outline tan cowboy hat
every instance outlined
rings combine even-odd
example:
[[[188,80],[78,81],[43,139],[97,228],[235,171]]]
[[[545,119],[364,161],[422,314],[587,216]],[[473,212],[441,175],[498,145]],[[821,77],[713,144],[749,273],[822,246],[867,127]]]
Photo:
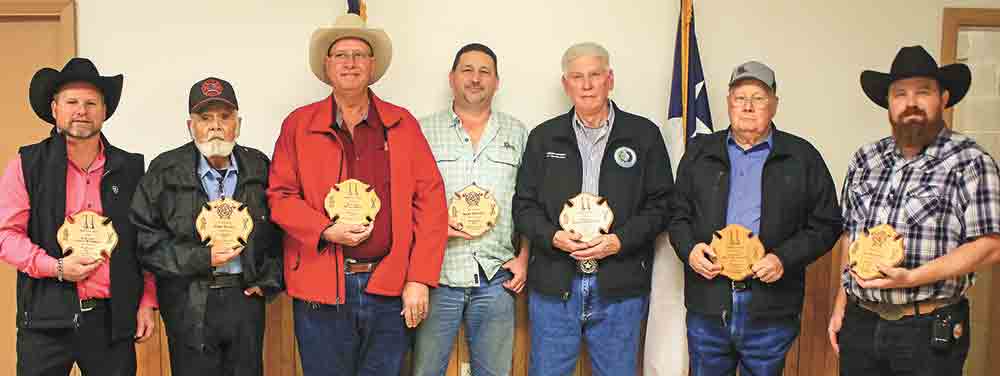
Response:
[[[390,64],[392,56],[392,44],[388,35],[383,29],[368,28],[365,22],[359,15],[348,13],[337,18],[333,26],[317,29],[311,36],[309,51],[309,61],[311,69],[317,78],[328,85],[332,84],[325,71],[325,59],[331,46],[335,41],[347,37],[359,38],[367,42],[371,48],[375,59],[373,73],[369,84],[374,84],[383,76]]]

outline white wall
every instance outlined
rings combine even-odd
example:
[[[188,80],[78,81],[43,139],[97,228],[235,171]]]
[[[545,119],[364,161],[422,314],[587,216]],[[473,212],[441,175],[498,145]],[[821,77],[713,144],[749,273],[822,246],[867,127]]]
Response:
[[[306,66],[307,37],[317,26],[330,24],[346,8],[340,0],[295,0],[275,8],[273,0],[140,2],[123,0],[79,0],[79,54],[93,58],[104,73],[126,73],[124,96],[118,112],[107,125],[107,135],[118,145],[147,155],[147,159],[187,140],[184,124],[188,89],[193,82],[208,75],[219,75],[236,85],[245,121],[242,143],[270,152],[282,118],[294,108],[327,95],[329,88],[315,79]],[[626,110],[642,114],[664,125],[679,1],[657,0],[606,1],[592,0],[550,0],[542,2],[369,0],[369,24],[387,29],[395,45],[393,64],[375,90],[382,97],[408,108],[418,117],[448,105],[450,94],[445,79],[455,50],[467,42],[480,41],[490,45],[499,55],[501,82],[495,105],[532,125],[569,109],[559,83],[561,52],[574,41],[595,40],[610,49],[617,82],[613,96]],[[922,43],[935,57],[939,54],[941,9],[946,6],[1000,7],[1000,0],[966,1],[932,0],[829,1],[769,0],[754,6],[733,6],[733,1],[696,1],[697,30],[716,129],[728,125],[725,103],[726,81],[733,66],[749,59],[760,59],[776,70],[781,101],[776,121],[780,128],[808,138],[822,152],[839,186],[849,157],[858,146],[889,134],[884,112],[869,102],[860,91],[858,77],[862,69],[886,70],[899,46]]]

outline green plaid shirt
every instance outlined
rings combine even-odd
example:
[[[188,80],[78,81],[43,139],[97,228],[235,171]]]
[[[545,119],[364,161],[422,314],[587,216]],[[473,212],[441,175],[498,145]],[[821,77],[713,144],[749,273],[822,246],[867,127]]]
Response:
[[[514,192],[517,170],[520,165],[528,133],[522,122],[505,113],[493,111],[478,145],[478,150],[473,148],[471,140],[454,111],[450,108],[419,120],[424,134],[431,147],[444,182],[449,201],[455,197],[455,193],[473,183],[493,193],[497,201],[500,212],[498,222],[494,228],[474,240],[449,237],[439,283],[453,287],[479,287],[480,283],[478,269],[482,268],[486,276],[491,279],[503,264],[515,256],[512,241],[513,224],[512,219],[512,199]]]

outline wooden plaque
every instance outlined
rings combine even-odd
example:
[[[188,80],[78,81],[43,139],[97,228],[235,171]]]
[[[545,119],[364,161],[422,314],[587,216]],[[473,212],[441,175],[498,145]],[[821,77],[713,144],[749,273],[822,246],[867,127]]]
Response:
[[[751,266],[765,256],[765,249],[758,237],[750,230],[738,224],[729,224],[724,228],[713,233],[713,237],[710,246],[716,254],[715,262],[721,265],[722,269],[720,274],[729,278],[734,281],[742,281],[753,275]]]
[[[457,229],[474,237],[478,237],[493,228],[497,223],[499,212],[496,201],[492,193],[473,183],[460,191],[456,192],[449,205],[449,216],[457,225]]]
[[[71,252],[89,257],[95,260],[106,256],[110,257],[118,242],[118,236],[112,224],[111,219],[89,210],[84,210],[66,218],[58,230],[57,241],[64,254]]]
[[[211,246],[217,244],[234,248],[238,246],[245,246],[253,229],[253,219],[246,205],[233,199],[224,197],[204,204],[196,220],[196,229],[202,241]]]
[[[349,179],[333,186],[325,199],[324,205],[328,216],[336,223],[368,225],[373,222],[382,205],[373,187],[356,179]]]
[[[568,200],[564,205],[559,218],[560,225],[563,230],[580,234],[582,242],[587,242],[601,235],[609,232],[615,216],[606,199],[599,196],[584,192]]]
[[[883,276],[877,268],[879,264],[891,267],[898,266],[904,259],[904,250],[902,236],[897,233],[891,225],[883,224],[868,229],[865,234],[861,236],[852,243],[849,249],[849,262],[853,271],[860,277],[864,279],[871,279]]]

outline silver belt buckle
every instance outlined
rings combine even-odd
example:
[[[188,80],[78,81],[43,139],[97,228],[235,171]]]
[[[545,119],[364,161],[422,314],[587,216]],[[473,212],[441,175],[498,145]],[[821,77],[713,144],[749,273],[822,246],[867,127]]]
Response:
[[[581,273],[588,274],[595,274],[598,270],[598,261],[593,259],[589,260],[577,261],[577,268]]]
[[[354,273],[350,271],[350,269],[349,265],[358,263],[359,262],[355,259],[351,258],[346,258],[345,256],[344,260],[345,262],[344,267],[344,271],[345,275],[350,275],[354,274]]]

